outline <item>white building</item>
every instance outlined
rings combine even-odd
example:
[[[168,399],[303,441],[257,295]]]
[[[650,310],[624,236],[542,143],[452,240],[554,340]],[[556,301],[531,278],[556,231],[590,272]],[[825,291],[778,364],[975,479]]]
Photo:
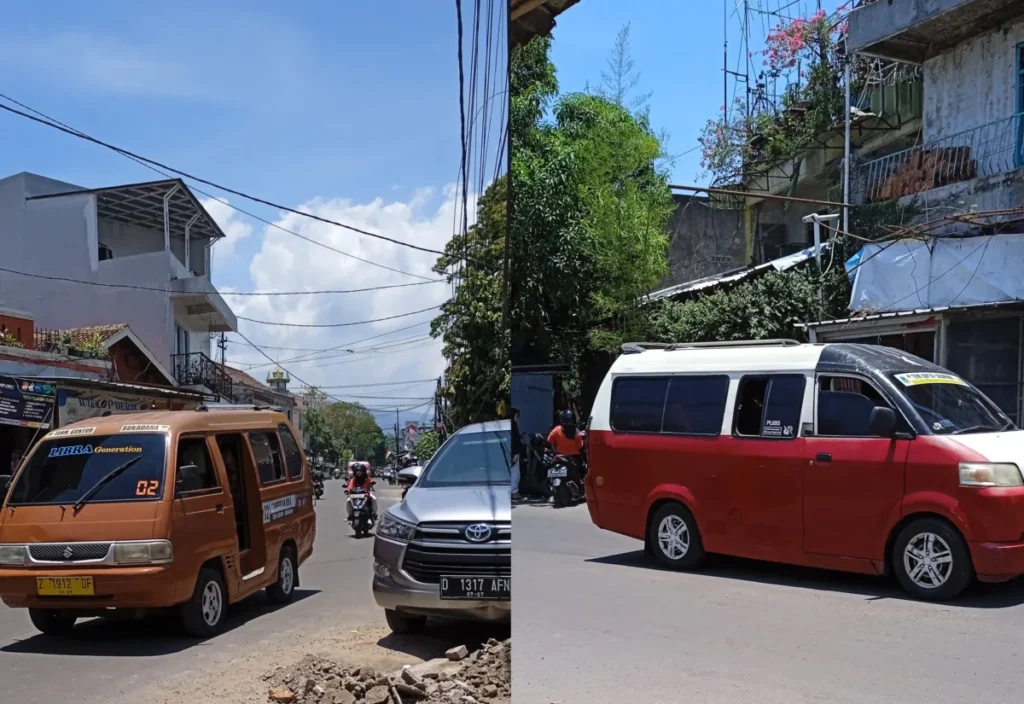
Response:
[[[237,330],[237,319],[212,284],[210,246],[225,235],[188,187],[179,179],[88,189],[29,173],[21,173],[0,180],[0,243],[3,269],[0,273],[0,306],[30,311],[38,328],[58,330],[93,325],[128,324],[163,365],[172,370],[180,385],[204,386],[216,393],[225,382],[230,394],[230,379],[210,360],[211,334]]]

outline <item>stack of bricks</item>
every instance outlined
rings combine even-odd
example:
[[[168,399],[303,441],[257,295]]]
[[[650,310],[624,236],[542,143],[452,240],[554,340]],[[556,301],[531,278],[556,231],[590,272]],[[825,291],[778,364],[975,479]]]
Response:
[[[868,196],[870,202],[884,201],[918,193],[954,183],[972,179],[976,174],[976,162],[972,160],[970,146],[921,150],[913,152],[907,161],[883,180],[880,185],[871,186]]]

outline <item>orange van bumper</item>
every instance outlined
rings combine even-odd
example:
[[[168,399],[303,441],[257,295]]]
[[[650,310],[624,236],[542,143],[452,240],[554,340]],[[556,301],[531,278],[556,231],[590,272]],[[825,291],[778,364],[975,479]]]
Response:
[[[9,607],[45,608],[54,609],[161,608],[172,606],[187,600],[192,586],[180,579],[170,565],[83,569],[46,569],[24,568],[0,569],[0,600]],[[37,596],[37,577],[82,577],[93,577],[94,596]]]
[[[971,542],[970,547],[975,570],[979,578],[986,581],[996,581],[1024,574],[1024,542],[1005,543],[985,542]]]

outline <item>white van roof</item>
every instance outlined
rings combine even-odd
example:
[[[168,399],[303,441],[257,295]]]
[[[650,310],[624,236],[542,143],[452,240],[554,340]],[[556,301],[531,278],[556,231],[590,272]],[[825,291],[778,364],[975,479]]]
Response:
[[[623,346],[623,353],[612,365],[609,375],[630,374],[700,373],[719,372],[811,371],[816,368],[825,345],[821,344],[803,344],[788,340],[764,340],[670,345],[653,345],[649,343],[632,343]]]

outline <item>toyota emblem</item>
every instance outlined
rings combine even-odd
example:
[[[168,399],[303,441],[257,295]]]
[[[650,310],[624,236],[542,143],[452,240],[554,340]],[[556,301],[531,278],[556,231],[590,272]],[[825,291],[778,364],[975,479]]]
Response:
[[[486,524],[480,523],[478,524],[471,525],[465,529],[465,536],[468,541],[478,543],[487,541],[491,537],[492,531],[491,527]]]
[[[70,560],[73,556],[74,553],[71,546],[66,546],[63,551],[63,556],[65,560]]]

